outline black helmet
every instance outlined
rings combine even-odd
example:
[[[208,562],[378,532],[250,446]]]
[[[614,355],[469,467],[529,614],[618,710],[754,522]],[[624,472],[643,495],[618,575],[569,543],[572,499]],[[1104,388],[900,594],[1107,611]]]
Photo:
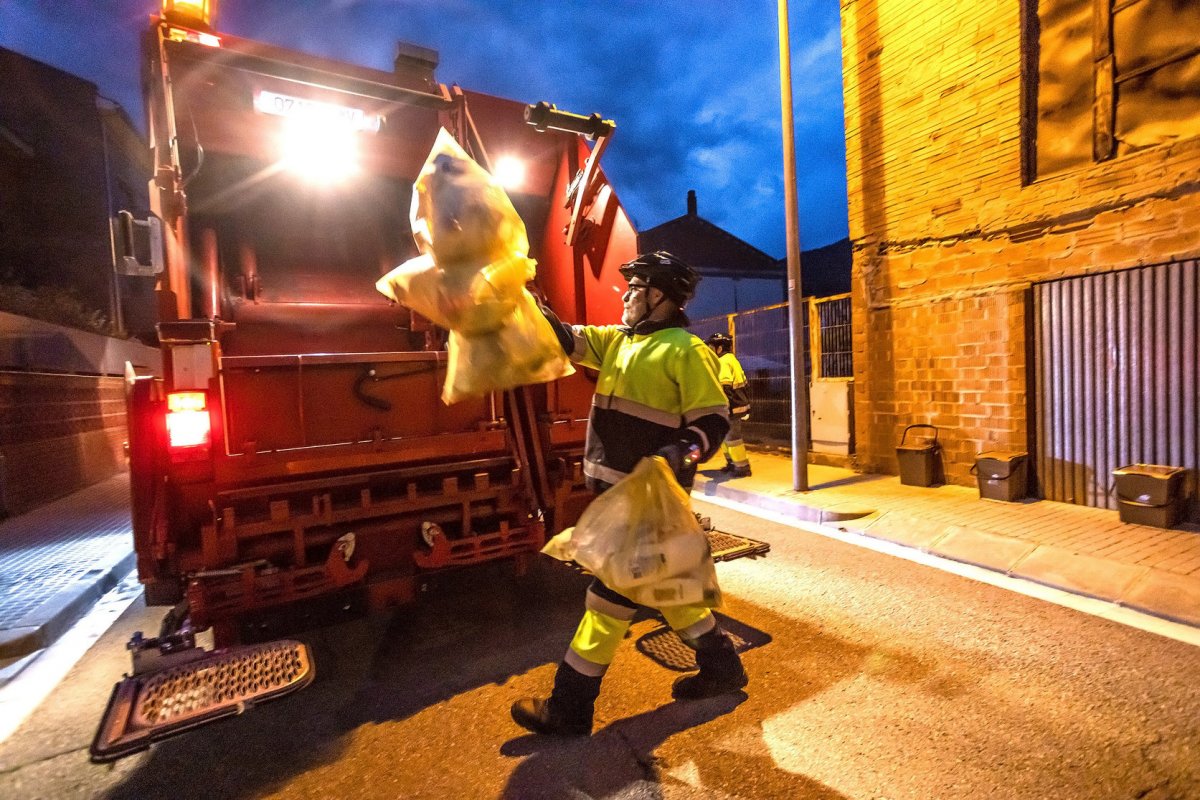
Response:
[[[721,333],[714,333],[705,340],[706,344],[714,348],[720,347],[726,350],[732,350],[733,340],[727,334]]]
[[[666,251],[657,251],[652,253],[641,255],[619,268],[620,273],[628,281],[635,277],[641,277],[651,286],[660,290],[670,299],[682,308],[694,295],[701,277],[692,267]]]

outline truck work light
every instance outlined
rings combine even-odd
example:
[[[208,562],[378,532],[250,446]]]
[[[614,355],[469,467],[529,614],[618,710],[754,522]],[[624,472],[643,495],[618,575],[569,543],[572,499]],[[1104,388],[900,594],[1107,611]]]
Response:
[[[280,156],[280,166],[314,183],[337,183],[359,172],[359,149],[356,133],[345,126],[329,122],[290,119],[281,127]]]
[[[526,172],[526,166],[523,160],[510,156],[503,156],[496,160],[494,168],[494,176],[504,189],[513,190],[521,188],[524,184]]]

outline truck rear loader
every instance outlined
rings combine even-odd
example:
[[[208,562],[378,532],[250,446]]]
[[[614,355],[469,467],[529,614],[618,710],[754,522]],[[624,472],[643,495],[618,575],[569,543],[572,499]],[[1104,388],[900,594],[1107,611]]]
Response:
[[[620,265],[636,256],[636,232],[597,162],[615,128],[613,122],[443,85],[435,80],[436,51],[400,43],[392,72],[360,67],[222,33],[213,28],[206,0],[166,0],[144,35],[142,76],[154,169],[150,221],[125,216],[116,226],[121,271],[155,276],[158,322],[151,335],[162,349],[162,375],[127,374],[128,446],[137,568],[149,603],[171,607],[157,636],[131,640],[134,671],[116,686],[92,747],[92,760],[107,761],[144,749],[152,742],[300,688],[313,678],[311,654],[299,640],[242,644],[244,626],[258,615],[349,592],[374,611],[410,603],[429,576],[504,559],[524,570],[549,536],[572,523],[589,500],[580,465],[592,386],[586,374],[446,405],[438,398],[446,371],[445,332],[375,291],[375,280],[416,253],[408,213],[415,179],[440,129],[445,128],[480,164],[498,174],[510,164],[524,173],[507,191],[528,230],[539,292],[568,320],[604,323],[620,318]],[[132,243],[145,230],[162,257],[140,258]],[[195,647],[196,632],[212,628],[215,650]]]

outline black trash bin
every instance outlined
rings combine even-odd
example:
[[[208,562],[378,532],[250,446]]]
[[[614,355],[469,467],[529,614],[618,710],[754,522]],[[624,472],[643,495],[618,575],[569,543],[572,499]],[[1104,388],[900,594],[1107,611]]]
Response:
[[[1027,495],[1027,453],[1023,452],[988,451],[978,454],[971,471],[976,474],[979,492],[981,498],[1012,502],[1024,499]]]
[[[1182,512],[1184,499],[1182,490],[1186,469],[1181,467],[1138,463],[1120,468],[1113,471],[1118,502],[1120,520],[1127,523],[1169,528],[1177,522]]]
[[[938,443],[938,430],[935,426],[926,424],[916,424],[905,427],[900,445],[896,448],[901,484],[913,486],[928,487],[935,485],[939,480],[938,462],[940,447]],[[910,431],[915,429],[924,429],[932,431],[932,437],[914,434],[912,443],[908,441]]]

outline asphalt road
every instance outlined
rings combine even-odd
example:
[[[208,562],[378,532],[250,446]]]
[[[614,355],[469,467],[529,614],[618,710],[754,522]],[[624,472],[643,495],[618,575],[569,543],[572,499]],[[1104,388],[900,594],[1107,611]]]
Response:
[[[610,671],[597,707],[597,732],[588,740],[554,740],[526,735],[509,720],[508,707],[518,697],[545,692],[578,619],[586,579],[548,560],[532,579],[518,584],[501,574],[478,574],[470,585],[433,586],[417,607],[374,618],[345,621],[307,633],[318,663],[318,681],[300,693],[109,766],[89,765],[86,750],[112,684],[127,667],[123,643],[133,629],[155,630],[161,613],[134,603],[16,735],[0,746],[0,797],[9,798],[726,798],[1143,798],[1200,798],[1200,648],[899,559],[699,502],[720,529],[770,541],[769,557],[719,564],[728,627],[743,641],[751,683],[745,695],[691,703],[672,703],[668,689],[678,673],[656,617],[639,618]]]

